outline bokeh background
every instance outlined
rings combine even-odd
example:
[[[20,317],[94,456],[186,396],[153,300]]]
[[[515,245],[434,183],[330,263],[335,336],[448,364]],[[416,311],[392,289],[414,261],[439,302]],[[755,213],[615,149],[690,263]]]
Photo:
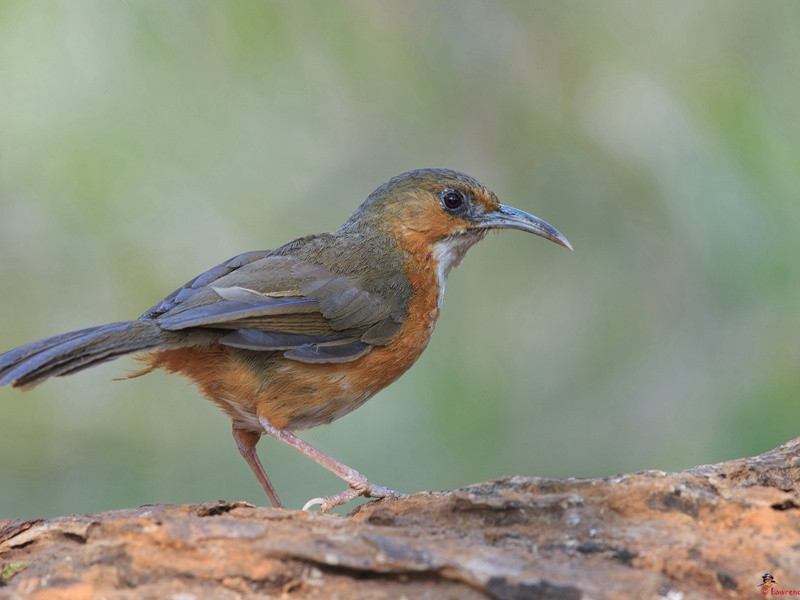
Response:
[[[554,2],[409,1],[405,2],[123,2],[1,0],[0,10],[0,327],[2,349],[75,328],[134,317],[202,270],[243,251],[273,247],[308,232],[335,229],[374,187],[399,172],[426,165],[463,169],[491,186],[505,202],[544,217],[570,237],[575,253],[515,231],[489,236],[449,279],[443,314],[428,350],[406,376],[353,414],[304,437],[379,482],[404,491],[450,488],[509,474],[580,478],[641,469],[676,469],[763,452],[800,433],[800,35],[800,4],[794,1]],[[227,421],[184,380],[159,374],[116,383],[134,364],[125,359],[29,391],[0,389],[0,517],[30,518],[156,503],[243,499],[263,505],[262,491],[235,449]],[[265,438],[260,455],[285,501],[296,508],[310,497],[342,490],[340,482],[292,450]]]

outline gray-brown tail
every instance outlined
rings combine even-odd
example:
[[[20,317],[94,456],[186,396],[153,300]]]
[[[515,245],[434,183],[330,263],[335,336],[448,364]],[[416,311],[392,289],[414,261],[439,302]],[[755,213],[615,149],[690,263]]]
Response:
[[[32,387],[51,377],[67,375],[116,358],[123,355],[155,348],[164,342],[164,334],[158,325],[152,321],[138,320],[137,321],[113,323],[75,331],[30,343],[0,355],[0,386],[11,384],[15,387]]]

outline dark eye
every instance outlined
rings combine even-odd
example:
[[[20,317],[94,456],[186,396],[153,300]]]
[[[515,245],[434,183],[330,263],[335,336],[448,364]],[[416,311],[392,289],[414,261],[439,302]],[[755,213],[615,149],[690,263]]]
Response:
[[[464,198],[462,193],[458,191],[454,191],[446,191],[442,196],[442,202],[445,207],[450,210],[455,210],[461,207],[464,202]]]

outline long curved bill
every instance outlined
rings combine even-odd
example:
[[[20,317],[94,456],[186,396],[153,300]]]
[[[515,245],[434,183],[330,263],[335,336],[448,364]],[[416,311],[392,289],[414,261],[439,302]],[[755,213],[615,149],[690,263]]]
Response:
[[[506,205],[501,204],[497,210],[484,213],[475,224],[476,228],[493,229],[516,229],[534,234],[554,242],[570,250],[574,250],[566,237],[554,227],[542,219],[523,211]]]

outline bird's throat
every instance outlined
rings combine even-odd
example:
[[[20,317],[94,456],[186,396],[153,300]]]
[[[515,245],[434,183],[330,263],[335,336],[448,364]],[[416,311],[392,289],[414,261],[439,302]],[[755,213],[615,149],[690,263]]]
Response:
[[[469,248],[482,239],[486,234],[486,230],[467,230],[467,231],[446,237],[434,243],[432,255],[436,265],[436,273],[439,290],[439,297],[438,304],[440,309],[443,301],[446,279],[452,268],[458,266]]]

